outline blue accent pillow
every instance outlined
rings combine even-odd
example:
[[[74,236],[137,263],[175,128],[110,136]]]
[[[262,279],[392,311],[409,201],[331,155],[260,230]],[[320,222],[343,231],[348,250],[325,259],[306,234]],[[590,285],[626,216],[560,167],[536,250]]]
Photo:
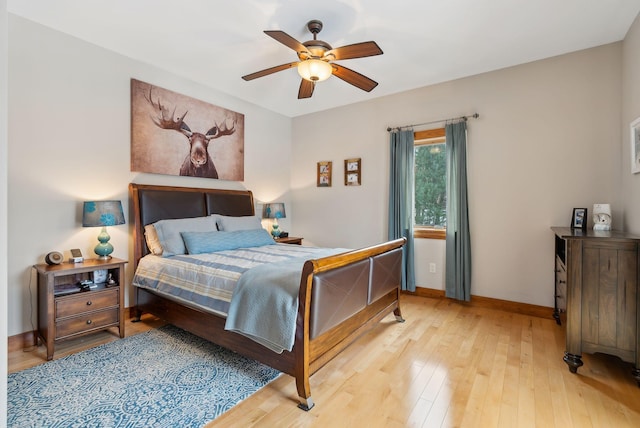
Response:
[[[261,219],[259,216],[225,216],[217,214],[212,215],[218,225],[218,230],[228,232],[243,230],[253,230],[262,228]]]
[[[269,233],[264,229],[243,230],[228,232],[219,231],[217,232],[180,232],[188,254],[213,253],[212,252],[242,248],[256,247],[261,246],[275,244],[275,242]]]
[[[209,216],[203,217],[178,219],[160,220],[154,224],[162,249],[162,257],[166,257],[186,253],[186,249],[182,238],[180,232],[186,231],[193,232],[197,232],[216,231],[216,227],[215,220]]]

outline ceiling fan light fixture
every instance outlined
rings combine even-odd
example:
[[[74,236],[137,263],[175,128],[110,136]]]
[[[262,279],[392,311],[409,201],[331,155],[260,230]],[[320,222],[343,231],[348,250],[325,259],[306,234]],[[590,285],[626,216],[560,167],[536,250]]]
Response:
[[[298,61],[291,62],[272,67],[243,76],[242,80],[249,81],[296,67],[301,78],[298,94],[298,99],[310,98],[314,91],[315,83],[326,80],[333,74],[339,79],[364,91],[369,92],[379,84],[367,77],[357,72],[333,62],[384,54],[379,46],[373,41],[362,42],[335,48],[321,40],[317,39],[317,35],[322,29],[322,22],[318,20],[312,20],[307,23],[307,27],[313,36],[313,40],[308,40],[302,43],[282,30],[265,30],[264,33],[278,42],[292,50],[296,53]]]
[[[299,63],[297,68],[299,74],[303,79],[314,82],[324,81],[330,77],[333,71],[331,65],[327,62],[322,60],[316,59],[307,59]]]

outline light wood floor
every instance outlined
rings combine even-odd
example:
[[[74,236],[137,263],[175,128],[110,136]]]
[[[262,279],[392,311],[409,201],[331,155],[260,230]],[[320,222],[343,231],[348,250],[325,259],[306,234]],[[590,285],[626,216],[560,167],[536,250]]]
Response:
[[[571,374],[562,360],[564,349],[564,331],[553,319],[545,319],[482,308],[475,308],[445,300],[402,295],[402,308],[406,323],[398,324],[391,316],[311,377],[311,390],[316,406],[309,413],[298,409],[294,382],[291,377],[283,375],[207,426],[345,427],[634,427],[640,427],[640,391],[630,374],[631,365],[606,355],[583,355],[584,366],[576,374]],[[54,358],[118,337],[109,332],[59,344]],[[14,371],[43,362],[44,347],[29,352],[15,351],[9,354],[9,370]],[[156,320],[147,318],[147,323],[127,324],[127,336],[161,324]]]

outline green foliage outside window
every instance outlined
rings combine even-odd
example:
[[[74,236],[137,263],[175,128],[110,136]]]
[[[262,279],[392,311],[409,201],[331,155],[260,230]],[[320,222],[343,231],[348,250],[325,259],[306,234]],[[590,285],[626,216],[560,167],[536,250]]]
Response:
[[[415,146],[415,163],[414,186],[415,197],[414,199],[415,219],[414,224],[418,226],[423,226],[439,228],[446,228],[446,162],[445,143],[433,144]]]

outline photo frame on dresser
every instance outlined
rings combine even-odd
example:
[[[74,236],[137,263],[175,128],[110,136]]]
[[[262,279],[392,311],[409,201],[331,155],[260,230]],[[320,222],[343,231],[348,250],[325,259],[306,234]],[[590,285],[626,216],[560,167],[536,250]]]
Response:
[[[630,138],[631,160],[631,173],[633,174],[640,173],[640,117],[639,117],[630,124]]]
[[[571,229],[579,229],[586,230],[587,224],[587,208],[573,208],[571,223]]]

